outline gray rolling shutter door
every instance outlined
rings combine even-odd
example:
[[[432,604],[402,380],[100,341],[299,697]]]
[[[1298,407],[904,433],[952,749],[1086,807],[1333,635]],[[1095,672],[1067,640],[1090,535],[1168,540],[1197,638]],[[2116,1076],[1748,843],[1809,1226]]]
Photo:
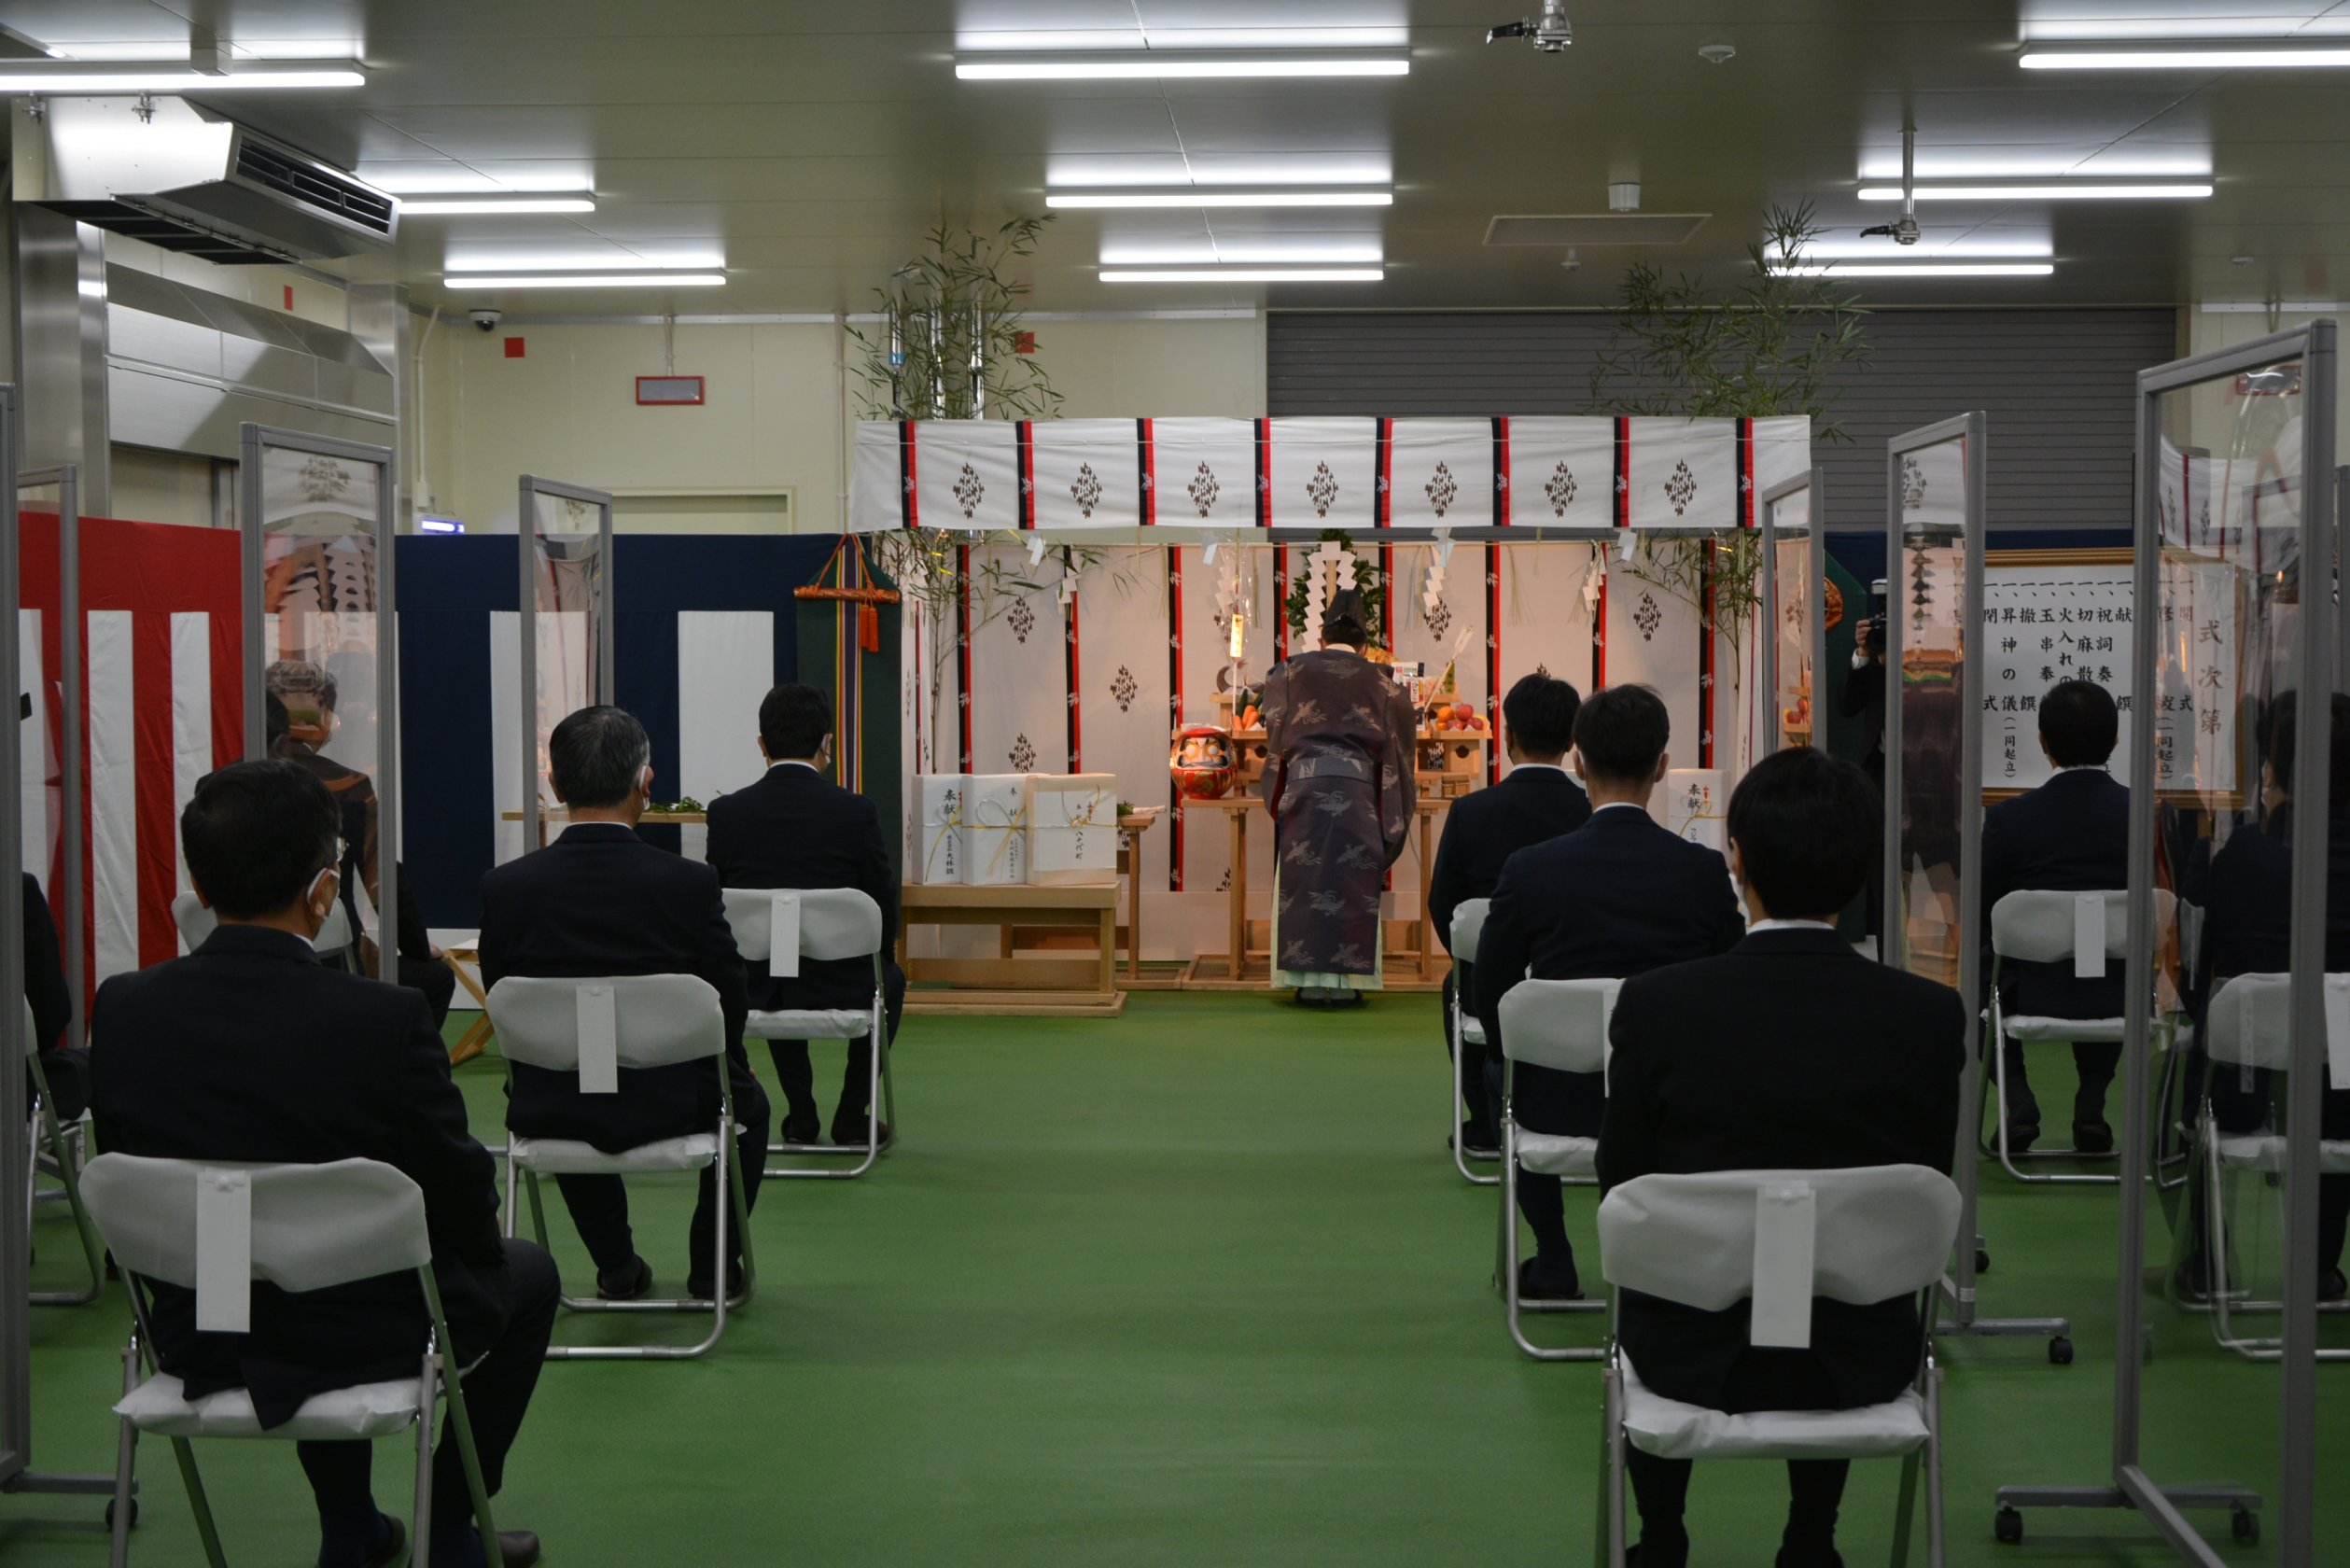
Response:
[[[1827,474],[1830,524],[1843,528],[1882,525],[1883,452],[1889,435],[1977,408],[1989,413],[1990,524],[1997,527],[2063,529],[2129,527],[2134,375],[2139,370],[2175,357],[2178,317],[2171,309],[2068,309],[2038,311],[1923,311],[1879,313],[1865,323],[1875,354],[1869,370],[1842,378],[1846,390],[1830,413],[1853,440],[1814,445]],[[1322,413],[1402,415],[1587,413],[1589,370],[1611,338],[1611,317],[1598,313],[1273,313],[1268,319],[1268,412],[1275,415]]]

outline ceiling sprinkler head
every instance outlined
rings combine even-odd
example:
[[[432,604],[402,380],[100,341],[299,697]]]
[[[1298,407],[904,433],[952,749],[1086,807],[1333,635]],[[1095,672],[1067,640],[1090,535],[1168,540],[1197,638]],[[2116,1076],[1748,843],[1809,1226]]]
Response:
[[[1581,265],[1575,247],[1570,247],[1561,265],[1564,270],[1570,273],[1579,271]]]
[[[1609,210],[1615,212],[1630,212],[1640,210],[1641,186],[1637,181],[1610,184],[1607,189]]]
[[[1735,57],[1736,50],[1733,45],[1726,41],[1713,41],[1700,46],[1698,50],[1700,57],[1717,66],[1726,63]]]

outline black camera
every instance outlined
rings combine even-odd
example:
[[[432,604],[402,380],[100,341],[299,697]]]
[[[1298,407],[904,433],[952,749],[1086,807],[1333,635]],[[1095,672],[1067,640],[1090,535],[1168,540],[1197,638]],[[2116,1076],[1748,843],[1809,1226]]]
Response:
[[[1880,579],[1871,583],[1868,601],[1867,629],[1860,639],[1861,650],[1872,655],[1882,656],[1885,651],[1884,626],[1887,610],[1885,580]]]

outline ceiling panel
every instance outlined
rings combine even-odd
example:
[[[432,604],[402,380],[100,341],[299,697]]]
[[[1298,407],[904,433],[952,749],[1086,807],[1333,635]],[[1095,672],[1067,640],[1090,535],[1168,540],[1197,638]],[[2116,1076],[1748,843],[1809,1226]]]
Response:
[[[934,223],[994,226],[1069,184],[1393,181],[1390,209],[1062,212],[1030,267],[1039,309],[1083,310],[1247,305],[1584,306],[1606,303],[1634,257],[1732,283],[1771,204],[1810,201],[1834,251],[1917,256],[2012,247],[2049,252],[2056,275],[2024,281],[1868,280],[1854,287],[1881,303],[2145,303],[2306,295],[2311,279],[2350,274],[2350,79],[2317,72],[2051,77],[2016,67],[2021,31],[2096,37],[2152,17],[2181,32],[2311,36],[2350,29],[2350,9],[2297,0],[2028,0],[2023,7],[1952,0],[1931,10],[1874,0],[1791,0],[1760,16],[1728,0],[1569,0],[1576,43],[1559,57],[1483,40],[1484,27],[1533,0],[718,0],[665,8],[611,0],[225,0],[206,12],[232,49],[260,54],[357,49],[371,78],[357,91],[216,99],[259,128],[385,179],[592,184],[599,210],[577,217],[409,218],[396,252],[338,264],[354,276],[406,278],[423,303],[473,302],[440,282],[451,259],[723,254],[730,282],[719,290],[563,292],[565,311],[777,312],[860,307]],[[1412,48],[1408,77],[1361,81],[962,83],[952,76],[955,49],[1389,42]],[[1926,242],[1912,253],[1858,235],[1896,210],[1855,194],[1897,169],[1902,118],[1914,115],[1925,178],[2209,172],[2218,193],[2203,202],[1922,203]],[[1320,245],[1384,256],[1387,281],[1364,286],[1107,285],[1095,274],[1105,255],[1269,255]],[[1597,212],[1620,180],[1638,181],[1645,211],[1713,213],[1690,245],[1639,251],[1515,252],[1480,244],[1493,215]],[[128,0],[0,0],[0,23],[66,52],[184,51],[188,7]],[[1737,50],[1718,67],[1695,52],[1715,41]]]

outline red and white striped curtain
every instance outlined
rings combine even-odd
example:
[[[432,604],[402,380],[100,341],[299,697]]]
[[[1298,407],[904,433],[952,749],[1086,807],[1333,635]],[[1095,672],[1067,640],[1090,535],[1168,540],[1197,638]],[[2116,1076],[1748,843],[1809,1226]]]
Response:
[[[181,950],[170,905],[189,885],[177,831],[178,817],[203,774],[241,756],[244,750],[239,538],[231,531],[84,517],[79,524],[84,688],[84,858],[86,992],[108,976],[172,958]],[[27,511],[21,518],[22,581],[20,640],[26,674],[38,670],[38,701],[23,735],[27,789],[24,811],[25,865],[39,876],[54,908],[62,906],[62,708],[58,530],[55,515]]]

